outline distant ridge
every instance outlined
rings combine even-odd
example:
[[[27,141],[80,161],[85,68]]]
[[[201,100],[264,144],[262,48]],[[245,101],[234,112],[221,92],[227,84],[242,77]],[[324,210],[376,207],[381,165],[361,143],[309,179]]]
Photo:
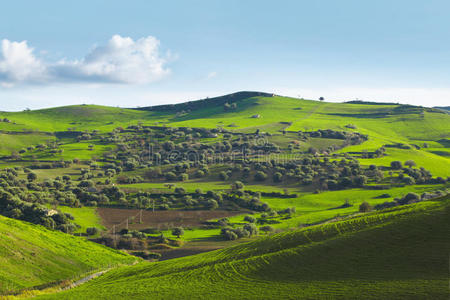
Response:
[[[401,105],[400,103],[386,102],[376,102],[372,101],[356,100],[352,100],[350,101],[346,101],[343,103],[356,104],[374,105]]]
[[[240,102],[239,101],[253,97],[271,97],[275,94],[270,93],[250,91],[242,91],[222,96],[215,97],[175,104],[160,105],[154,106],[136,108],[134,109],[148,111],[171,112],[176,112],[184,110],[195,110],[201,108],[205,108],[213,106],[223,105],[226,103]]]
[[[442,107],[435,106],[437,107],[433,107],[433,108],[445,111],[449,113],[450,111],[450,106],[440,106]]]

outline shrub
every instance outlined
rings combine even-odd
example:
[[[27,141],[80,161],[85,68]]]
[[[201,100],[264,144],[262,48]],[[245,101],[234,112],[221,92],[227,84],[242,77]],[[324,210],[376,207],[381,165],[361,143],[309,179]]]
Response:
[[[356,176],[354,180],[354,184],[358,187],[361,187],[365,185],[367,181],[367,177],[363,175],[360,175]]]
[[[165,176],[167,180],[171,181],[176,180],[177,177],[175,173],[173,172],[167,172]]]
[[[409,203],[415,202],[419,200],[420,198],[420,196],[416,193],[411,192],[409,193],[403,198],[404,202]]]
[[[219,178],[224,181],[228,179],[229,178],[226,172],[225,171],[221,171],[219,174]]]
[[[189,179],[189,175],[186,173],[184,173],[180,175],[179,178],[180,181],[187,181]]]
[[[399,161],[392,161],[390,164],[391,168],[397,170],[402,168],[402,163]]]
[[[176,238],[180,238],[181,235],[184,235],[184,229],[181,227],[177,227],[172,230],[172,235],[174,235],[178,237]]]
[[[207,201],[206,206],[208,209],[213,210],[217,209],[218,207],[218,202],[216,200],[212,199],[211,199]]]
[[[275,231],[274,230],[274,228],[273,227],[269,225],[265,225],[265,226],[260,227],[260,231],[262,231],[266,233],[271,232]]]
[[[407,176],[403,178],[402,177],[402,182],[408,185],[410,185],[415,184],[415,182],[414,178]]]
[[[160,259],[162,255],[159,253],[153,252],[149,252],[147,255],[147,259]]]
[[[274,182],[281,182],[282,180],[283,175],[279,172],[275,172],[277,173],[274,173],[273,178]]]
[[[416,163],[412,160],[406,160],[404,164],[409,167],[417,166],[416,165]]]
[[[368,212],[372,210],[372,206],[367,202],[365,201],[363,202],[362,202],[359,208],[359,211],[362,212]]]
[[[205,176],[205,175],[204,171],[200,170],[197,170],[195,174],[195,177],[200,178]]]
[[[232,185],[231,183],[231,189],[234,191],[240,190],[244,189],[244,185],[243,183],[239,181],[235,181]]]
[[[252,223],[248,224],[245,224],[243,228],[244,230],[248,232],[250,236],[258,235],[258,229],[256,225]]]
[[[267,174],[262,171],[259,171],[255,173],[255,180],[259,181],[263,181],[266,180],[267,176]]]
[[[27,174],[27,178],[29,182],[32,182],[36,180],[37,179],[37,175],[35,173],[31,172]]]
[[[236,240],[238,237],[236,233],[232,231],[225,231],[222,235],[228,240]]]
[[[178,194],[182,195],[186,193],[186,190],[182,187],[176,187],[174,190],[175,193]]]
[[[96,227],[90,227],[86,229],[86,232],[89,236],[96,235],[101,231]]]
[[[251,223],[255,223],[256,222],[256,218],[250,215],[248,215],[244,217],[244,221]]]

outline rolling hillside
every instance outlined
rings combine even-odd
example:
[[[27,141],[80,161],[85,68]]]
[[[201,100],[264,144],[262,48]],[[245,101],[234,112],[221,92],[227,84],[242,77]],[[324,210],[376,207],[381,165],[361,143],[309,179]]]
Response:
[[[23,289],[49,285],[66,280],[74,279],[88,272],[120,264],[132,263],[135,258],[103,246],[90,242],[83,238],[73,236],[57,231],[51,231],[39,226],[0,216],[0,294],[15,292]]]
[[[436,109],[394,104],[336,103],[297,99],[256,92],[242,92],[220,97],[177,104],[135,109],[129,109],[90,105],[79,105],[13,113],[0,113],[0,119],[7,118],[12,122],[0,122],[0,131],[17,134],[2,134],[2,140],[9,141],[0,146],[0,155],[7,155],[22,148],[25,140],[36,144],[53,138],[52,133],[70,130],[74,131],[95,130],[107,132],[119,127],[125,127],[140,123],[144,125],[202,127],[211,128],[222,127],[227,130],[234,131],[253,132],[258,129],[277,135],[281,135],[281,130],[294,131],[308,131],[322,129],[353,131],[369,135],[369,140],[359,145],[343,148],[340,152],[354,152],[373,151],[385,145],[401,143],[410,145],[408,149],[388,148],[384,158],[361,160],[367,164],[371,164],[388,166],[391,161],[411,159],[437,176],[447,176],[446,169],[450,169],[449,139],[450,135],[450,115]],[[60,159],[70,159],[88,156],[87,145],[69,143],[62,146],[68,150]],[[224,111],[224,103],[236,103],[236,109]],[[102,145],[97,145],[98,154],[102,152]],[[46,136],[34,131],[47,132]],[[251,118],[257,114],[259,118]],[[345,127],[351,124],[353,128]]]
[[[281,135],[281,130],[294,131],[308,131],[322,129],[353,131],[369,135],[369,140],[361,144],[344,148],[340,152],[354,152],[373,151],[385,145],[391,145],[400,143],[407,144],[409,149],[387,148],[387,155],[381,159],[362,159],[363,163],[388,166],[394,160],[412,159],[419,165],[425,167],[437,176],[447,176],[445,170],[450,168],[449,140],[450,136],[450,115],[440,110],[407,105],[355,103],[332,103],[292,98],[257,92],[241,92],[225,96],[177,104],[134,109],[128,109],[90,105],[67,106],[41,110],[10,113],[0,112],[0,119],[8,118],[11,122],[0,122],[0,130],[4,133],[18,132],[22,134],[9,135],[3,134],[1,139],[9,142],[0,147],[0,154],[7,155],[13,151],[17,151],[24,146],[24,140],[30,141],[34,144],[53,138],[54,132],[70,130],[74,131],[95,130],[106,132],[115,128],[138,124],[158,126],[222,128],[230,131],[253,132],[258,129],[276,135]],[[68,145],[66,153],[61,158],[74,159],[73,150],[81,151],[88,147],[80,144]],[[224,103],[236,103],[236,109],[224,110]],[[51,135],[38,134],[34,131],[46,132]],[[101,152],[102,144],[96,148]]]
[[[78,105],[22,112],[0,112],[0,117],[10,119],[10,123],[0,122],[0,130],[6,131],[35,130],[51,132],[58,131],[64,131],[70,128],[74,130],[112,129],[118,126],[140,122],[150,125],[160,123],[170,126],[182,126],[214,128],[219,125],[230,130],[241,130],[257,127],[263,130],[275,132],[283,127],[288,130],[345,129],[345,125],[352,124],[356,126],[355,130],[370,134],[377,138],[385,136],[386,141],[397,139],[401,141],[415,140],[420,141],[438,140],[448,138],[450,130],[450,116],[437,109],[425,108],[406,105],[380,104],[331,103],[278,96],[257,92],[240,92],[219,97],[170,105],[164,105],[144,108],[130,109],[91,105]],[[224,103],[236,103],[236,108],[224,111]],[[258,114],[260,118],[251,118]],[[232,123],[234,127],[227,127]]]
[[[38,297],[42,299],[144,299],[150,298],[155,299],[259,299],[263,298],[280,299],[296,298],[321,299],[411,299],[448,299],[448,253],[450,249],[449,233],[450,201],[448,196],[443,199],[402,206],[358,216],[342,221],[274,235],[259,239],[253,242],[203,254],[156,263],[143,263],[133,266],[119,268],[74,289],[60,293]]]

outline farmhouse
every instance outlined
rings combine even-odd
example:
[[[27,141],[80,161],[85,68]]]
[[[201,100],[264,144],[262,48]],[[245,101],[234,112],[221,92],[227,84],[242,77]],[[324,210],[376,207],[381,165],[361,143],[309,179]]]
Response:
[[[59,212],[57,210],[51,209],[46,211],[46,216],[49,217],[55,215],[57,215]]]

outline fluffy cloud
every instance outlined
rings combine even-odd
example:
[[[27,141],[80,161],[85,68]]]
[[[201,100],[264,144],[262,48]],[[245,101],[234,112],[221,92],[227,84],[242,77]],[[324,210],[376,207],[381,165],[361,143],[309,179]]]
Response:
[[[160,42],[154,37],[150,36],[136,40],[118,35],[114,35],[106,45],[94,47],[85,57],[79,60],[62,60],[54,63],[42,61],[33,52],[33,48],[29,47],[26,41],[20,42],[2,41],[0,61],[0,83],[4,85],[13,85],[17,83],[36,83],[69,82],[112,83],[148,83],[161,79],[171,72],[166,66],[170,57],[169,55],[161,55],[159,50]]]
[[[0,61],[0,83],[6,85],[21,81],[36,82],[45,80],[47,73],[46,66],[34,56],[33,49],[28,46],[26,41],[18,42],[13,42],[6,40],[2,40],[1,47],[3,57]]]

